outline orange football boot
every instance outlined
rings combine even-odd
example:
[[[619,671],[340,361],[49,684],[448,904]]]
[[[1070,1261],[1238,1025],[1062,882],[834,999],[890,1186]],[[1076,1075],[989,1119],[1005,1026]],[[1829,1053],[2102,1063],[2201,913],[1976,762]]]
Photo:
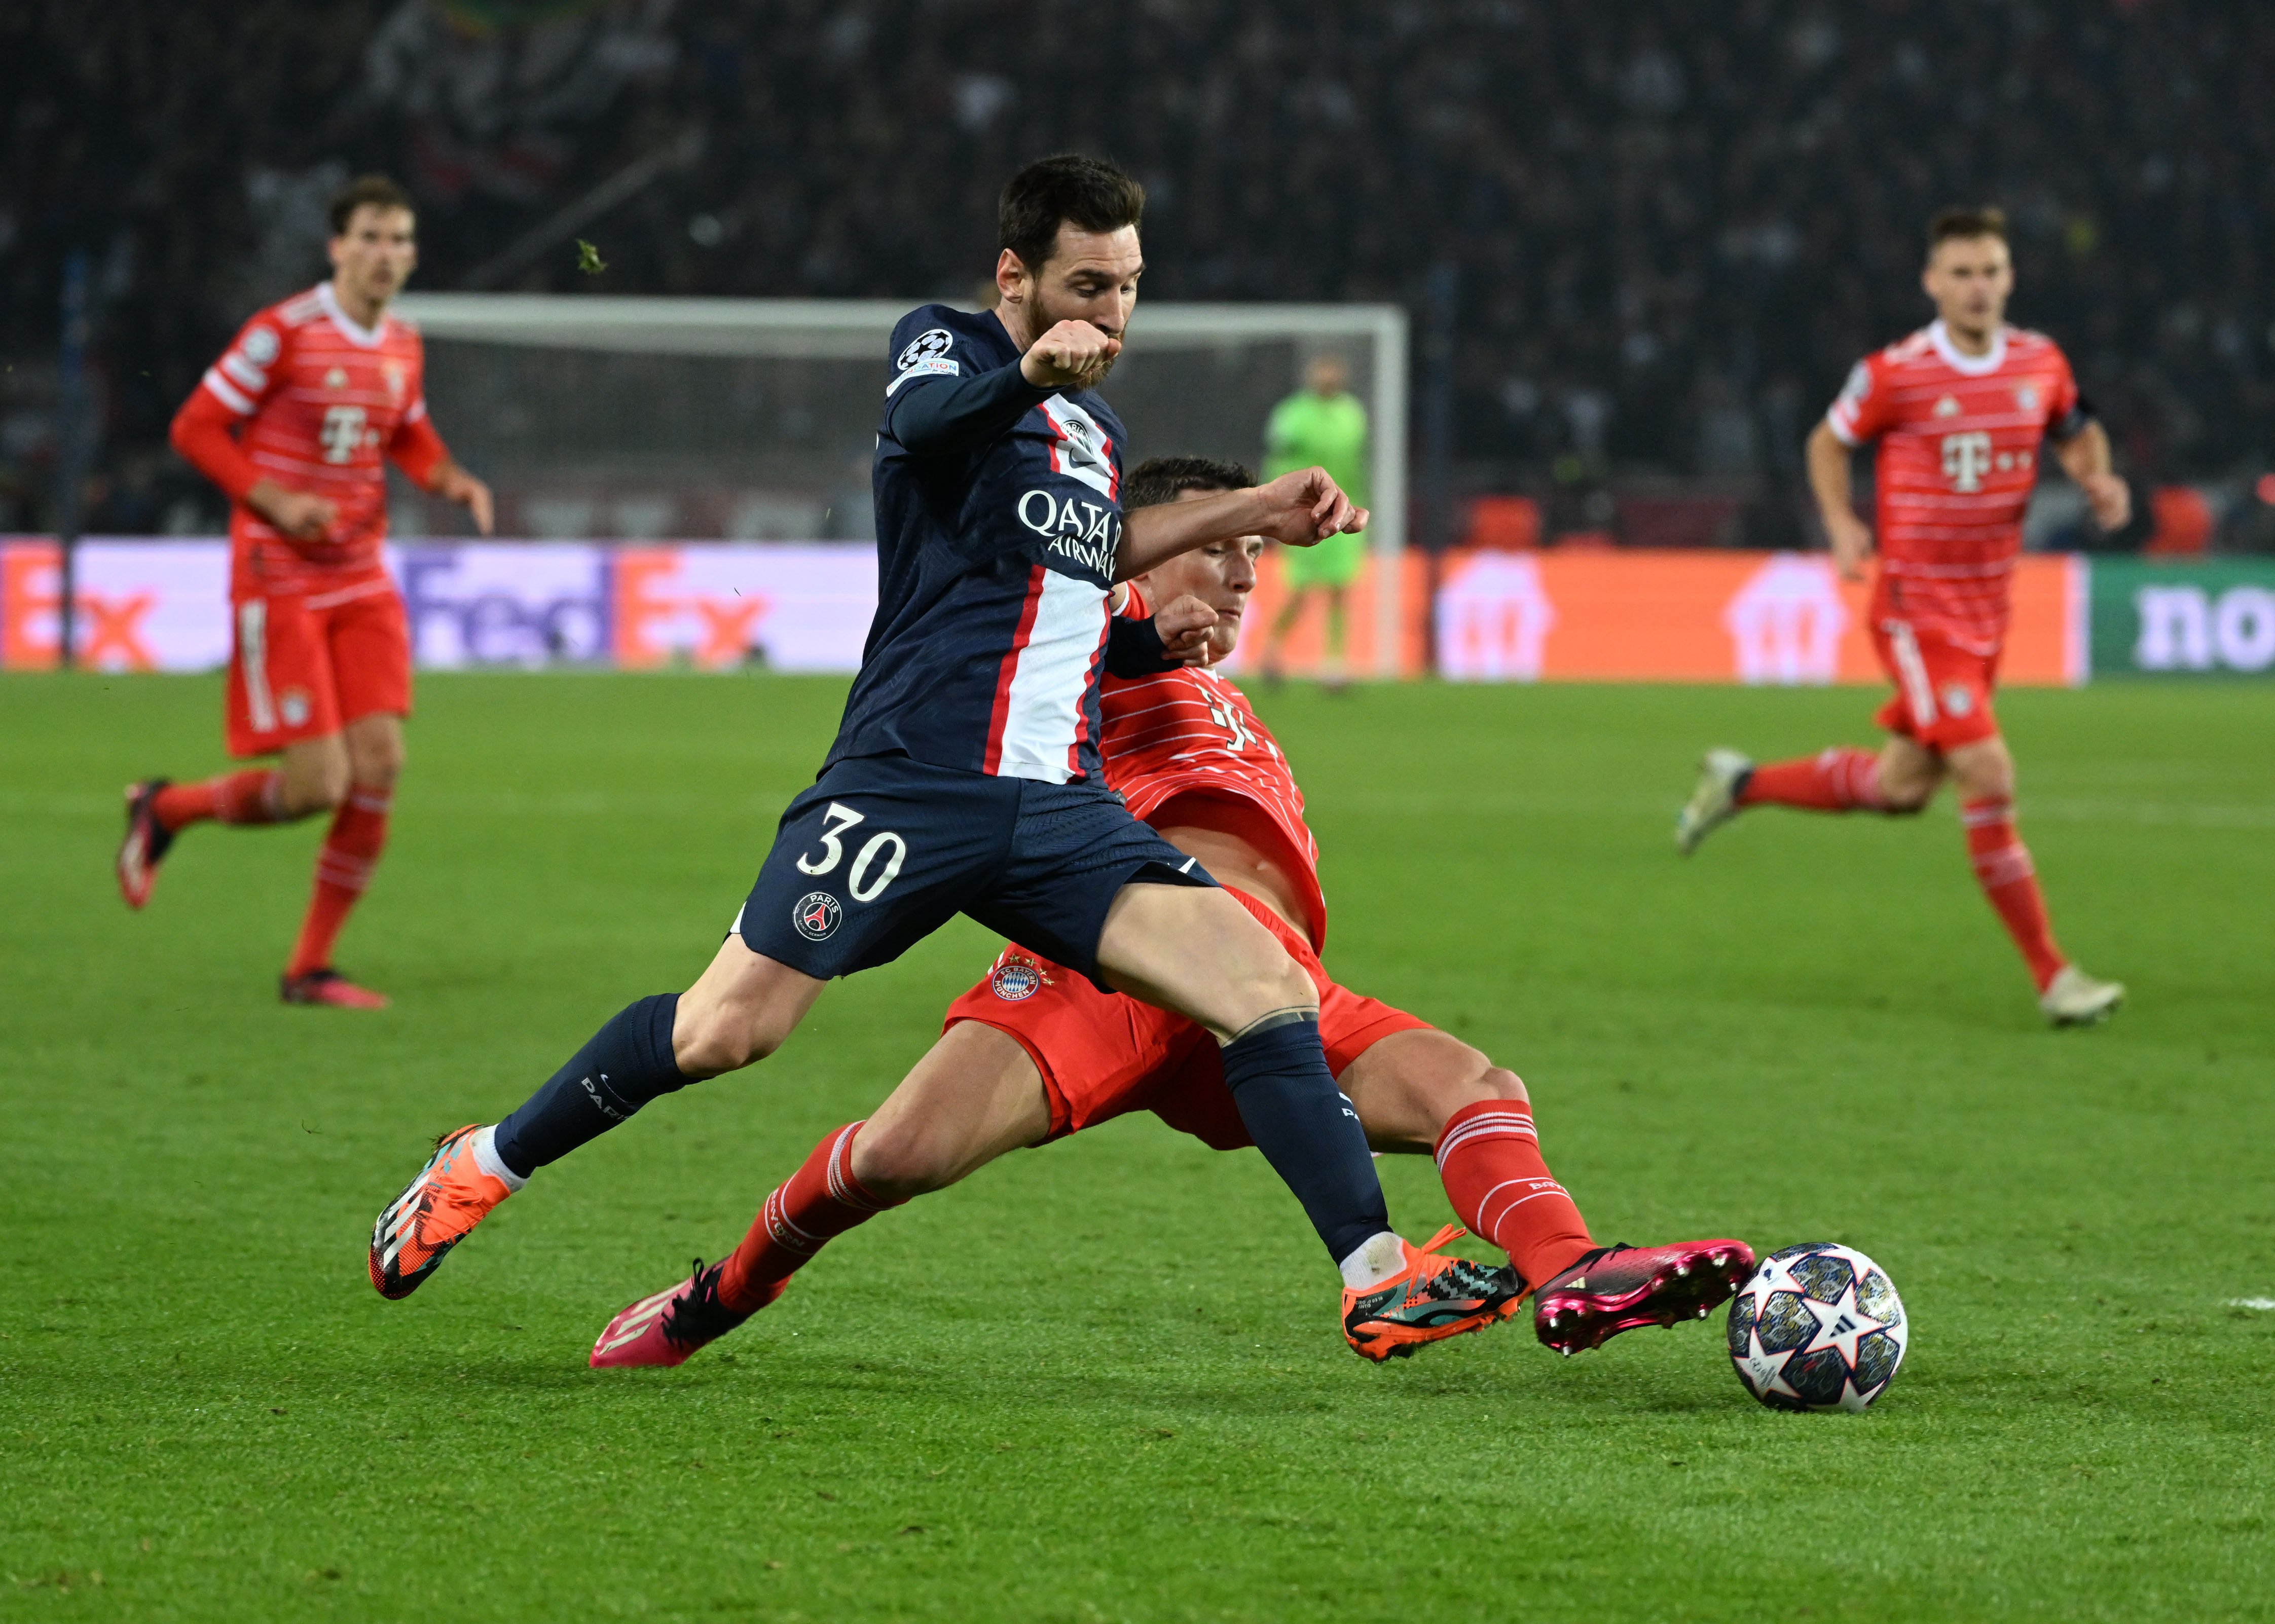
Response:
[[[369,1276],[376,1290],[391,1301],[406,1297],[436,1270],[446,1256],[510,1191],[505,1182],[479,1167],[472,1142],[483,1125],[471,1123],[442,1137],[425,1166],[401,1194],[382,1212],[374,1224],[368,1255]]]
[[[1438,1248],[1468,1233],[1462,1227],[1448,1225],[1419,1249],[1402,1240],[1407,1266],[1389,1280],[1364,1289],[1345,1288],[1342,1300],[1345,1337],[1356,1352],[1375,1362],[1411,1356],[1417,1346],[1485,1328],[1515,1313],[1528,1287],[1511,1267],[1435,1255]]]

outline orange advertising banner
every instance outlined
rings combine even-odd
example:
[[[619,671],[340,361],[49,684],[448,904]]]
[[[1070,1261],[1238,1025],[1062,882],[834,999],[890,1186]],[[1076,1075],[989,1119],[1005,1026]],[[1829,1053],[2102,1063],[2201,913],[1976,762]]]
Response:
[[[1443,561],[1434,607],[1439,670],[1453,679],[1723,682],[1783,684],[1884,682],[1868,638],[1869,584],[1841,582],[1825,555],[1690,551],[1552,551],[1450,555]],[[2075,685],[2087,676],[2085,577],[2081,564],[2067,556],[2049,555],[2020,559],[2014,581],[2014,612],[2000,680],[2023,685]]]

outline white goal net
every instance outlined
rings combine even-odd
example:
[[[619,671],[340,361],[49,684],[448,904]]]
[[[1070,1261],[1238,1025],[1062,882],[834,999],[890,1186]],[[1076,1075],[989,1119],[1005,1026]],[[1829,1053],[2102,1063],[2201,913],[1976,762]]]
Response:
[[[429,406],[456,456],[492,481],[500,499],[500,534],[551,540],[873,542],[869,471],[892,328],[910,306],[885,301],[763,300],[430,293],[404,296],[397,307],[426,336]],[[1406,508],[1407,314],[1397,306],[1140,304],[1125,351],[1105,389],[1130,429],[1131,457],[1191,453],[1258,464],[1270,408],[1296,388],[1316,354],[1339,352],[1372,420],[1372,553],[1358,653],[1385,674],[1396,668]],[[460,531],[463,515],[397,493],[397,533]]]

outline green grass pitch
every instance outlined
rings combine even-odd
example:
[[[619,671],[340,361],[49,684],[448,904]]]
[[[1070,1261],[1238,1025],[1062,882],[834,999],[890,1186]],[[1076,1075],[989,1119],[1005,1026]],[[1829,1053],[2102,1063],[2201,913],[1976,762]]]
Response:
[[[584,1354],[610,1312],[725,1247],[820,1133],[881,1099],[994,950],[967,923],[832,993],[775,1060],[678,1094],[536,1181],[407,1303],[383,1303],[363,1278],[367,1227],[442,1129],[503,1113],[628,998],[684,986],[707,957],[834,721],[842,684],[775,678],[463,676],[425,680],[390,850],[341,960],[397,1001],[376,1016],[279,1008],[273,982],[301,908],[316,830],[191,833],[141,917],[121,907],[107,874],[123,781],[218,767],[217,681],[87,677],[0,680],[0,1618],[871,1620],[2267,1618],[2275,1609],[2275,1314],[2233,1305],[2275,1291],[2275,689],[2122,685],[2001,700],[2022,767],[2022,821],[2069,950],[2133,990],[2113,1025],[2051,1034],[1969,872],[1949,802],[1910,821],[1754,813],[1682,862],[1667,835],[1699,748],[1720,741],[1776,755],[1869,737],[1865,691],[1415,687],[1262,699],[1312,798],[1342,979],[1420,1011],[1519,1069],[1533,1090],[1548,1156],[1605,1238],[1842,1239],[1890,1269],[1916,1326],[1907,1366],[1866,1417],[1772,1416],[1743,1394],[1712,1325],[1637,1333],[1563,1363],[1516,1324],[1384,1369],[1351,1358],[1335,1334],[1333,1272],[1258,1157],[1213,1154],[1140,1118],[1002,1162],[841,1243],[746,1330],[676,1372],[590,1372]],[[1395,1219],[1417,1237],[1447,1216],[1426,1158],[1381,1163]]]

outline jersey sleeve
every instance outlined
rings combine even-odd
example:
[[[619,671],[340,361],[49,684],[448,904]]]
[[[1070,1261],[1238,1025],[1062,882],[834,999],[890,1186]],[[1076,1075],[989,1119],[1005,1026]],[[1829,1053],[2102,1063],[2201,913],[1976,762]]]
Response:
[[[1262,476],[1266,481],[1305,465],[1292,442],[1296,438],[1294,419],[1296,407],[1296,400],[1292,397],[1275,405],[1267,419],[1265,430],[1266,451]]]
[[[231,433],[242,419],[215,394],[201,384],[185,401],[170,423],[169,439],[175,449],[234,503],[240,503],[262,476]]]
[[[436,469],[448,459],[448,450],[433,425],[422,394],[400,419],[388,448],[388,456],[405,475],[422,488],[428,488]]]
[[[205,373],[198,389],[211,396],[238,419],[250,419],[276,388],[288,342],[285,333],[269,313],[264,312],[247,321],[218,360]]]
[[[2073,439],[2094,420],[2093,410],[2082,396],[2067,357],[2057,349],[2058,376],[2052,398],[2046,404],[2046,434],[2058,443]]]
[[[895,331],[895,374],[887,388],[882,431],[911,453],[921,457],[951,456],[983,443],[1008,429],[1052,392],[1030,384],[1017,365],[993,366],[974,373],[971,366],[985,364],[968,353],[970,344],[949,327],[931,319],[931,306],[908,315]]]
[[[1892,424],[1888,393],[1873,357],[1857,361],[1824,419],[1838,441],[1853,449],[1879,437]]]

